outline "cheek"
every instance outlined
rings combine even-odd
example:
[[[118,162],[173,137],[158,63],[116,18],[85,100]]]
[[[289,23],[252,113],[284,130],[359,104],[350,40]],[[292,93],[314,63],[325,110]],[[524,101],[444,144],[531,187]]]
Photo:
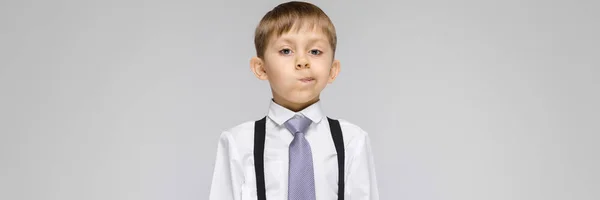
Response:
[[[277,90],[282,89],[289,87],[292,83],[290,82],[294,79],[290,79],[289,75],[290,73],[284,68],[278,68],[274,67],[270,69],[269,68],[268,75],[270,84],[271,82],[271,87],[272,87]]]
[[[281,68],[273,67],[275,68],[270,69],[269,74],[268,74],[271,80],[272,79],[274,81],[285,81],[286,79],[286,74],[290,73],[285,71],[287,70],[283,69],[285,68]]]
[[[323,78],[327,79],[329,76],[331,71],[331,67],[327,65],[320,67],[315,69],[316,74],[318,75],[320,79],[324,79]]]

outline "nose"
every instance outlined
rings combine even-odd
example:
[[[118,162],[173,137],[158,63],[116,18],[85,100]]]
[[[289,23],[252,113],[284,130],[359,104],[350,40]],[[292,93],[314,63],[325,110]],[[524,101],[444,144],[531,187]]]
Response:
[[[301,59],[297,62],[296,67],[296,69],[310,68],[310,63],[305,59]]]

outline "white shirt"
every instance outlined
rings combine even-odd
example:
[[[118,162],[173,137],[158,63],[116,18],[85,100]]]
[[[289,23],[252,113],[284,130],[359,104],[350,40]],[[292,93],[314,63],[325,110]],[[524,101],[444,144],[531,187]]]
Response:
[[[337,155],[326,116],[322,113],[320,101],[297,113],[281,106],[271,101],[268,112],[266,123],[266,132],[264,158],[266,196],[268,200],[286,200],[288,185],[289,145],[293,139],[293,135],[285,128],[284,123],[296,114],[301,114],[313,121],[304,135],[312,147],[316,194],[316,200],[337,200],[338,184],[338,174]],[[253,151],[254,143],[254,121],[248,121],[222,132],[219,140],[209,200],[257,200]],[[359,127],[342,119],[338,119],[342,130],[345,149],[345,200],[378,200],[379,196],[369,137],[367,133]]]

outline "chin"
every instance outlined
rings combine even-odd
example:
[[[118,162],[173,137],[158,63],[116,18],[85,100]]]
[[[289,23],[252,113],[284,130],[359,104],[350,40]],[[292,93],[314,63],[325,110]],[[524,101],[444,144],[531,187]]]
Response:
[[[285,93],[279,93],[273,90],[273,94],[274,98],[275,96],[284,101],[294,104],[305,104],[309,102],[317,102],[315,101],[319,99],[319,94],[317,91],[311,90],[299,90],[301,91],[295,90],[297,91],[288,91]]]

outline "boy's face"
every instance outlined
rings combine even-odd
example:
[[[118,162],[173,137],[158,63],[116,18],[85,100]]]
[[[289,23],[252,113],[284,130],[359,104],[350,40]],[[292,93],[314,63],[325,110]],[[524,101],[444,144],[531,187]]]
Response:
[[[251,62],[251,67],[257,77],[263,80],[268,80],[272,89],[274,101],[288,108],[297,110],[307,106],[319,100],[320,92],[325,88],[327,84],[333,82],[339,72],[339,61],[334,60],[334,53],[329,41],[324,33],[310,29],[304,29],[297,31],[290,31],[281,35],[280,37],[272,37],[265,50],[263,60],[255,56]]]

